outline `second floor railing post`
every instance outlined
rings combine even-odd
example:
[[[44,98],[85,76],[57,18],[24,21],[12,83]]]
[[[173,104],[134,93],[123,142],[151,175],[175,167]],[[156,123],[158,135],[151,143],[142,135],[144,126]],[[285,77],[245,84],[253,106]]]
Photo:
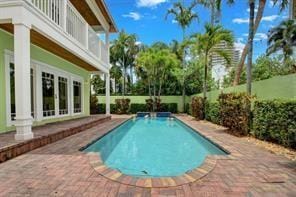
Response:
[[[88,34],[89,28],[92,28],[87,24],[89,23],[85,23],[85,45],[88,50],[89,48],[89,40],[88,42],[89,36],[89,32]]]
[[[62,7],[61,5],[62,11],[62,15],[61,13],[62,17],[62,21],[61,19],[63,29],[65,30],[63,31],[67,31],[67,0],[62,0]]]
[[[110,40],[109,35],[109,31],[105,31],[105,40],[106,52],[107,58],[106,58],[108,66],[109,66],[110,62],[110,42],[109,38]]]

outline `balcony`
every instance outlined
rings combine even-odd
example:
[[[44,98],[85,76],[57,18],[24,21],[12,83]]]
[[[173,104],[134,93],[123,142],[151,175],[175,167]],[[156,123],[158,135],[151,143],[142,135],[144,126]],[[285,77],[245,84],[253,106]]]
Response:
[[[14,35],[15,25],[22,24],[26,26],[30,29],[30,42],[35,45],[48,51],[80,67],[89,71],[100,71],[104,73],[108,73],[110,68],[109,59],[109,37],[110,33],[118,32],[116,26],[103,0],[28,0],[0,0],[0,28]],[[104,35],[104,41],[101,40],[97,33]]]
[[[65,33],[81,46],[85,49],[89,51],[91,55],[98,59],[104,63],[104,65],[108,65],[108,49],[106,45],[103,41],[99,39],[97,33],[85,20],[72,4],[69,0],[25,0],[36,8],[46,17],[53,22]]]

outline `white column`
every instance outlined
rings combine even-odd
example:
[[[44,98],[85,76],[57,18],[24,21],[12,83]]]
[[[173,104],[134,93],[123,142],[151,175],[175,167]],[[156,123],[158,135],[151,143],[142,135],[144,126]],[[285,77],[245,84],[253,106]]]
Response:
[[[110,38],[109,32],[106,31],[105,34],[105,40],[107,51],[107,56],[108,66],[110,66],[110,40],[109,36]]]
[[[105,76],[106,84],[106,115],[110,115],[110,74],[108,73],[105,74],[106,78]],[[109,35],[109,31],[105,31],[105,41],[107,49],[107,54],[108,70],[110,67],[110,52]]]
[[[106,115],[110,115],[110,74],[108,73],[105,74],[106,86]]]
[[[14,47],[15,69],[15,91],[16,113],[16,124],[15,122],[16,129],[15,140],[24,140],[33,138],[32,128],[31,105],[31,98],[30,69],[30,29],[27,25],[21,24],[14,24]]]
[[[62,0],[61,3],[62,6],[60,7],[62,8],[60,12],[62,12],[61,14],[62,18],[61,23],[62,21],[62,26],[64,31],[67,31],[67,0]]]

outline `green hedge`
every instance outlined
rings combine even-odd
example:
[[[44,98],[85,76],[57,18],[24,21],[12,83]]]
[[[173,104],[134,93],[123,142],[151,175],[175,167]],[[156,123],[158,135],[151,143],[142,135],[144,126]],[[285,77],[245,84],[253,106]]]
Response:
[[[162,112],[166,112],[177,113],[178,111],[178,107],[177,103],[161,103],[160,106],[160,111]]]
[[[145,104],[131,103],[130,106],[129,113],[136,114],[134,113],[141,112],[146,112],[147,110],[147,105]],[[166,112],[177,113],[178,111],[177,112],[178,107],[177,103],[162,103],[161,106],[161,110],[159,111]],[[104,104],[97,104],[96,113],[97,114],[105,114],[106,110],[106,105]],[[116,104],[110,104],[110,110],[112,114],[114,114],[118,113],[118,110]],[[93,114],[95,114],[94,112]]]
[[[106,112],[106,104],[98,104],[97,110],[97,114],[105,114]],[[116,112],[116,105],[114,104],[110,104],[110,112],[113,114],[117,113]]]
[[[256,101],[254,105],[253,118],[253,128],[252,132],[256,137],[260,139],[277,143],[282,145],[288,147],[295,149],[296,147],[296,101],[287,101],[273,100],[271,101]]]
[[[130,106],[130,113],[135,114],[138,112],[146,112],[147,110],[147,105],[145,104],[132,103]]]
[[[207,100],[206,104],[205,115],[205,119],[212,122],[216,124],[220,124],[220,106],[218,102],[208,102]]]
[[[177,113],[178,111],[178,107],[177,103],[161,103],[160,106],[160,110],[158,111],[162,112],[166,112]],[[134,114],[138,112],[143,112],[150,111],[147,108],[147,104],[142,104],[132,103],[130,109],[130,113]]]

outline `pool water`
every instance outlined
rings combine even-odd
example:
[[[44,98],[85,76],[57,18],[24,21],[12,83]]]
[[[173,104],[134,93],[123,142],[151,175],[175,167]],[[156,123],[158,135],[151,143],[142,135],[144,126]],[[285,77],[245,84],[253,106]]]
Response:
[[[167,118],[156,118],[152,119],[138,118],[135,120],[130,120],[115,129],[105,136],[89,146],[83,151],[88,152],[99,152],[104,163],[106,165],[111,168],[121,171],[123,174],[140,177],[155,177],[178,176],[201,165],[205,159],[207,155],[225,155],[226,153],[178,120],[170,120]]]

